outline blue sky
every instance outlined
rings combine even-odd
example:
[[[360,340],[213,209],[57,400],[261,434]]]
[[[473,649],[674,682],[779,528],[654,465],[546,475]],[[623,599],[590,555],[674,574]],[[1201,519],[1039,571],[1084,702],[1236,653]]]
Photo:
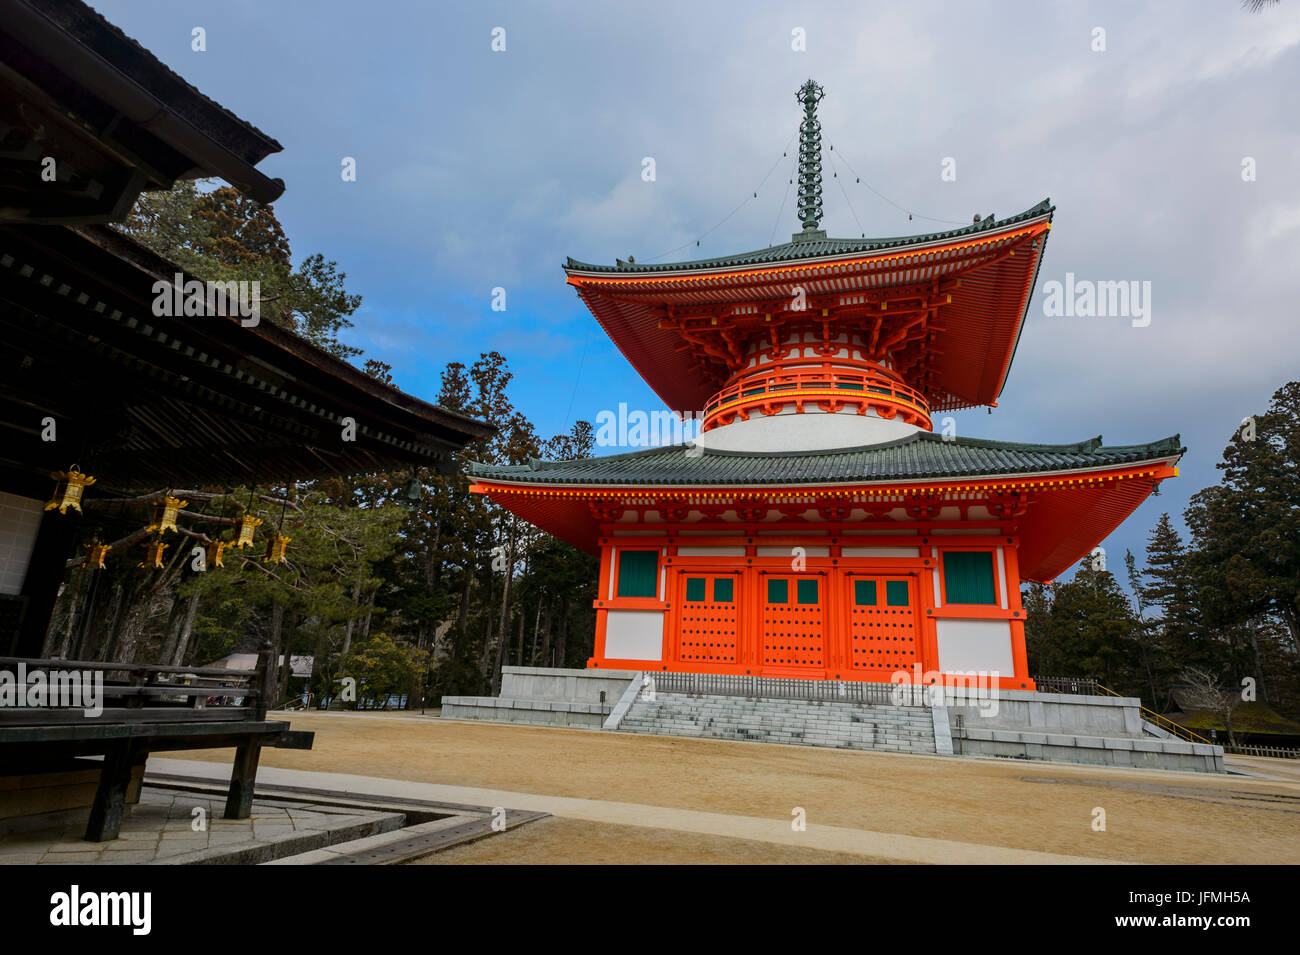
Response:
[[[959,435],[1065,443],[1103,434],[1107,444],[1139,443],[1180,432],[1189,449],[1181,473],[1104,544],[1117,572],[1126,546],[1139,551],[1160,510],[1180,516],[1191,493],[1218,478],[1214,465],[1241,418],[1264,410],[1274,389],[1299,376],[1300,134],[1293,93],[1300,88],[1300,4],[1248,15],[1235,0],[1153,3],[590,3],[307,2],[303,0],[93,0],[98,10],[202,91],[285,145],[259,167],[289,184],[276,209],[299,258],[318,251],[337,261],[364,302],[349,341],[390,364],[404,391],[433,399],[444,363],[499,349],[515,373],[513,396],[544,438],[605,409],[661,407],[563,281],[563,258],[609,263],[616,257],[667,260],[745,251],[788,239],[797,226],[786,158],[752,196],[798,128],[794,89],[810,75],[827,89],[820,113],[826,142],[873,188],[919,216],[913,220],[860,185],[828,178],[823,225],[832,236],[899,235],[946,227],[918,215],[968,224],[973,213],[1012,215],[1050,195],[1058,210],[1034,302],[999,409],[958,414]],[[1042,286],[1071,272],[1081,279],[1151,281],[1151,324],[1137,329],[1128,318],[1048,318],[1042,310]],[[357,182],[339,175],[345,155],[357,159]],[[490,309],[494,287],[506,289],[506,311]],[[193,28],[206,30],[206,52],[191,50]],[[640,177],[646,156],[656,159],[655,182]],[[956,159],[956,181],[940,178],[946,157]],[[505,28],[505,52],[491,50],[496,27]],[[804,31],[806,50],[793,50],[794,30]]]

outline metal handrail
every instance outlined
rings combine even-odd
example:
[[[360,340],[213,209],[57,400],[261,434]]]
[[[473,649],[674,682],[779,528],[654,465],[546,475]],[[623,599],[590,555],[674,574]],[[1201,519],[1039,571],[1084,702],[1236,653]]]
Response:
[[[1077,695],[1097,695],[1098,685],[1095,680],[1088,678],[1052,677],[1034,676],[1034,681],[1038,692],[1046,692],[1063,693]]]
[[[1210,744],[1210,740],[1200,736],[1187,728],[1141,705],[1139,700],[1139,708],[1144,719],[1185,741],[1199,743]],[[1107,695],[1122,698],[1122,695],[1098,683],[1097,688]]]

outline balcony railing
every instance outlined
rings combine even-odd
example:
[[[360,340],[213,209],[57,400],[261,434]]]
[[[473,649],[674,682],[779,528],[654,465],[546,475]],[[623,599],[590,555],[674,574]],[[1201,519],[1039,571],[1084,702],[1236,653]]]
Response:
[[[866,369],[840,368],[823,366],[815,368],[790,370],[780,366],[755,371],[719,392],[705,405],[705,430],[713,426],[715,416],[774,402],[798,401],[838,401],[894,409],[911,423],[929,426],[929,405],[922,393],[877,371]]]

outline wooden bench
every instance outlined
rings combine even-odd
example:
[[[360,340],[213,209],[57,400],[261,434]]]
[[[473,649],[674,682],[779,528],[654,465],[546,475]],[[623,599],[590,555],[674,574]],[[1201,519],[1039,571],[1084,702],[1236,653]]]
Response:
[[[276,688],[274,660],[269,645],[263,645],[254,671],[7,657],[0,657],[0,669],[8,684],[0,695],[0,766],[34,754],[44,759],[102,755],[103,763],[84,838],[95,842],[117,838],[133,771],[145,765],[149,752],[234,747],[236,751],[224,817],[241,820],[250,814],[261,748],[266,747],[311,749],[315,734],[291,731],[289,723],[265,719]],[[103,711],[90,716],[84,706],[16,705],[6,697],[27,700],[29,688],[48,684],[51,673],[90,678],[103,693],[96,701]],[[228,684],[205,686],[169,682],[179,676]],[[212,698],[229,702],[222,705],[205,705]]]

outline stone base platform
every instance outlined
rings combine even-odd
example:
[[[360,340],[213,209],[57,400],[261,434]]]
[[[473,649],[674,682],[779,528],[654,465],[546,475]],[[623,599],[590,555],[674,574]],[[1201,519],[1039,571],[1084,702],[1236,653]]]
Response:
[[[1022,759],[1218,773],[1224,772],[1222,746],[1180,740],[1142,720],[1139,699],[1000,690],[990,699],[961,699],[950,686],[944,700],[926,708],[933,719],[933,733],[918,732],[890,706],[872,704],[846,708],[817,703],[808,706],[789,699],[758,699],[690,693],[677,697],[660,693],[657,703],[643,698],[640,671],[505,667],[501,697],[443,697],[442,718],[554,725],[665,735],[787,742],[844,748]],[[875,728],[864,736],[863,724]]]
[[[471,697],[445,696],[442,700],[442,718],[552,725],[600,729],[633,679],[639,679],[640,673],[633,671],[514,667],[503,667],[501,697]]]

